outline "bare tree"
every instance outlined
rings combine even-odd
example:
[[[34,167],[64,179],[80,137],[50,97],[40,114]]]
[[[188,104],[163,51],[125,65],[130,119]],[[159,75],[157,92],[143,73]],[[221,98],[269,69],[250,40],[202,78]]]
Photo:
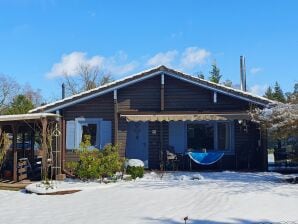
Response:
[[[72,95],[95,88],[113,81],[112,76],[109,74],[105,74],[97,67],[93,67],[88,64],[80,64],[77,69],[77,74],[76,76],[70,75],[66,73],[64,75],[64,80],[63,80],[65,84],[66,95]]]
[[[22,88],[22,95],[26,96],[26,98],[30,100],[34,106],[40,106],[43,101],[44,101],[42,96],[41,94],[41,90],[39,89],[34,90],[31,86],[31,85],[27,83],[28,84],[25,84]]]
[[[12,78],[6,75],[2,75],[4,74],[0,75],[0,114],[3,114],[5,110],[6,110],[10,103],[17,94],[19,94],[20,85]]]

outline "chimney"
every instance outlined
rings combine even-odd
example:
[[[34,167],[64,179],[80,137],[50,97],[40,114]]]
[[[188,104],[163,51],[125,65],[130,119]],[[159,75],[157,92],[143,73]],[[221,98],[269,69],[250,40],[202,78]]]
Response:
[[[66,98],[65,97],[65,85],[66,84],[62,83],[62,99]]]
[[[244,56],[240,56],[240,81],[241,89],[242,91],[246,91],[246,71],[245,58]]]

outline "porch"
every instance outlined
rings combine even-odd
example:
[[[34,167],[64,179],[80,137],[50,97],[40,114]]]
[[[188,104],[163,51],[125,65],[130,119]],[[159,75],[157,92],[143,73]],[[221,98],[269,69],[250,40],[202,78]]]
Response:
[[[0,116],[0,136],[2,141],[0,146],[4,156],[0,168],[0,172],[3,183],[22,183],[31,180],[40,180],[44,174],[50,178],[61,175],[61,164],[60,139],[60,116],[55,114],[45,113],[38,113],[34,114],[30,114],[8,115]],[[9,144],[6,147],[5,144]]]
[[[175,170],[183,170],[198,169],[202,170],[241,169],[253,170],[264,169],[264,155],[262,150],[264,139],[262,139],[261,132],[258,126],[250,120],[248,112],[230,113],[178,113],[159,113],[125,114],[121,114],[120,118],[125,119],[127,130],[125,153],[126,158],[137,158],[143,161],[148,169]],[[189,152],[194,152],[216,154],[223,154],[224,156],[213,164],[207,166],[198,164],[188,156]]]

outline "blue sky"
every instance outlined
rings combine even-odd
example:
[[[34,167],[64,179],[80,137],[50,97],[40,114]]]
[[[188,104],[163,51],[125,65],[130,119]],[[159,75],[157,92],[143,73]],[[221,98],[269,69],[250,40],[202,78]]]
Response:
[[[261,0],[252,1],[189,0],[111,1],[95,1],[71,0],[67,1],[49,0],[0,0],[0,72],[12,76],[21,83],[29,83],[35,88],[40,88],[45,98],[52,99],[60,96],[60,89],[61,73],[66,71],[70,74],[74,74],[74,67],[79,63],[88,63],[95,66],[100,66],[103,70],[111,72],[115,79],[147,69],[161,63],[191,74],[201,71],[208,77],[211,63],[215,60],[220,68],[224,79],[230,79],[235,83],[239,83],[239,55],[245,55],[247,67],[247,79],[250,90],[261,95],[268,85],[273,85],[277,79],[284,90],[291,91],[298,78],[297,54],[298,50],[298,1],[287,1]]]

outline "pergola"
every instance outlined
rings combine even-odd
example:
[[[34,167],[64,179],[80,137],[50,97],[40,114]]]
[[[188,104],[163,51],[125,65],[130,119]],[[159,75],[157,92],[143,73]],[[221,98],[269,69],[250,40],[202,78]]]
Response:
[[[33,161],[34,157],[35,150],[34,146],[35,140],[35,133],[38,132],[40,133],[40,141],[41,143],[38,149],[38,153],[41,158],[41,168],[44,173],[47,169],[49,160],[52,160],[51,168],[55,170],[55,175],[61,174],[61,153],[60,149],[61,143],[60,131],[61,123],[60,115],[51,113],[34,113],[30,114],[4,115],[0,116],[0,137],[5,132],[10,134],[10,138],[12,138],[12,142],[11,147],[13,164],[12,169],[12,178],[15,182],[19,181],[18,174],[18,161],[20,156],[18,156],[18,137],[20,133],[22,137],[22,141],[21,144],[24,151],[25,143],[24,137],[25,133],[29,133],[30,139],[30,148],[31,152],[29,158],[24,158],[29,161]],[[49,159],[49,147],[53,154],[52,158],[53,159]],[[54,139],[57,144],[53,144],[56,147],[52,148],[52,144]]]

